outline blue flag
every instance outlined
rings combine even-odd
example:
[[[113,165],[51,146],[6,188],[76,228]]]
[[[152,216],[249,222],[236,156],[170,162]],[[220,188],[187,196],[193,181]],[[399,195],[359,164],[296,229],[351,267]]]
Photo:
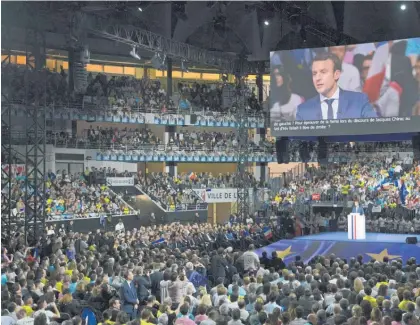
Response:
[[[152,242],[151,244],[153,245],[157,245],[160,244],[165,243],[165,239],[163,238],[161,238],[157,240]]]
[[[195,288],[197,288],[201,286],[206,287],[207,285],[207,278],[203,276],[203,275],[196,271],[193,271],[190,276],[189,279],[189,281],[193,284]]]

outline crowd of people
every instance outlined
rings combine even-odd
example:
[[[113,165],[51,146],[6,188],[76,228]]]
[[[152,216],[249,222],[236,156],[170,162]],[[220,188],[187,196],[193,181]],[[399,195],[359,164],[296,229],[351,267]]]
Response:
[[[26,196],[30,197],[29,205],[33,208],[35,203],[34,196],[38,196],[38,209],[45,209],[47,220],[53,221],[54,220],[98,217],[101,215],[127,215],[133,213],[133,209],[125,202],[105,184],[105,179],[107,171],[104,167],[100,170],[86,168],[83,173],[74,173],[70,174],[65,170],[57,170],[57,172],[48,171],[45,183],[45,204],[42,203],[43,189],[41,188],[35,189],[31,184],[30,179],[27,187],[25,172],[16,173],[12,178],[10,194],[11,195],[9,199],[12,203],[12,214],[19,223],[25,219],[25,209],[27,209]],[[4,203],[9,193],[8,184],[2,191],[2,203]],[[108,169],[109,175],[126,175],[123,173],[118,173],[114,170]]]
[[[166,144],[150,130],[147,126],[135,128],[102,128],[100,125],[95,128],[91,125],[89,129],[84,130],[83,134],[88,136],[83,138],[91,144],[91,147],[121,149],[135,149],[143,147],[156,148],[176,148],[188,150],[204,150],[223,151],[227,149],[234,149],[238,147],[237,132],[233,131],[227,132],[189,131],[184,131],[181,129],[173,134],[170,134]],[[273,151],[273,141],[265,140],[256,143],[250,137],[249,144],[253,151]]]
[[[103,229],[92,233],[74,233],[70,222],[67,229],[49,228],[42,237],[29,244],[20,232],[3,243],[1,255],[1,289],[2,325],[51,325],[59,323],[66,325],[153,325],[420,325],[420,268],[415,259],[402,260],[385,258],[381,261],[365,261],[361,255],[346,261],[336,256],[319,256],[309,261],[302,261],[299,256],[287,266],[278,253],[257,255],[254,250],[284,237],[284,230],[279,223],[268,223],[256,217],[232,216],[227,225],[173,223],[106,233]],[[420,233],[420,220],[382,214],[402,206],[412,209],[420,209],[420,164],[396,159],[363,158],[351,163],[308,168],[303,176],[283,184],[273,199],[274,204],[292,209],[297,200],[318,201],[322,200],[345,201],[358,197],[362,205],[378,208],[377,214],[368,214],[367,225],[368,230],[393,231],[407,233]],[[195,104],[207,111],[224,113],[222,97],[223,90],[220,86],[178,85],[179,105],[166,101],[166,94],[159,82],[129,77],[111,77],[99,73],[95,78],[89,74],[86,95],[94,99],[90,103],[97,104],[97,98],[105,98],[113,113],[126,115],[141,108],[154,109],[162,113],[181,110],[190,111]],[[102,214],[130,214],[133,210],[101,180],[108,176],[132,177],[130,172],[120,172],[110,167],[69,174],[65,171],[47,172],[45,183],[46,190],[45,209],[49,220],[65,218],[85,218]],[[172,177],[165,173],[138,173],[136,179],[142,190],[169,211],[203,203],[192,188],[237,187],[239,179],[236,174],[186,173]],[[164,155],[180,155],[180,151],[192,156],[220,155],[219,151],[224,147],[227,157],[236,157],[234,133],[183,132],[168,140],[173,146]],[[133,154],[149,156],[145,145],[157,146],[163,143],[149,129],[127,130],[91,128],[87,133],[87,142],[114,145],[112,153],[127,152],[126,147],[130,145],[143,147],[127,151]],[[25,190],[39,191],[26,186],[26,175],[16,174],[10,190],[14,214],[22,216],[27,206]],[[67,95],[66,75],[63,71],[48,73],[49,88],[47,102],[65,103]],[[313,215],[302,228],[308,232],[326,231],[335,223],[338,229],[344,230],[343,218],[333,214]],[[21,67],[9,66],[5,72],[14,81],[1,90],[24,89]],[[261,186],[252,175],[248,174],[251,187]],[[359,151],[361,145],[342,148],[346,151]],[[297,147],[290,152],[299,154],[299,142],[294,142]],[[10,191],[2,189],[2,202]],[[316,155],[316,147],[311,146],[310,153]],[[178,150],[183,145],[190,150]]]
[[[216,127],[219,122],[232,123],[236,121],[234,115],[236,111],[235,101],[223,104],[222,91],[225,83],[218,83],[210,84],[193,82],[193,84],[180,83],[174,92],[173,96],[168,99],[166,92],[159,79],[153,80],[146,78],[138,79],[132,76],[114,76],[102,73],[87,75],[87,87],[83,95],[76,95],[69,90],[68,77],[67,71],[60,67],[60,72],[47,70],[43,71],[46,77],[46,85],[45,90],[39,80],[39,75],[34,72],[26,73],[26,65],[8,64],[4,62],[2,68],[2,92],[11,102],[20,103],[27,101],[32,104],[35,99],[35,93],[39,93],[41,102],[46,102],[48,107],[54,107],[54,116],[69,117],[71,112],[75,114],[98,115],[111,118],[132,119],[138,122],[145,122],[145,113],[155,113],[159,120],[167,119],[168,114],[197,114],[197,123],[208,122]],[[249,94],[246,108],[249,116],[249,123],[264,123],[264,116],[253,91]],[[234,92],[230,91],[228,97],[235,97]],[[25,89],[29,90],[25,94]]]
[[[309,261],[304,261],[298,256],[287,265],[274,251],[271,257],[263,251],[260,257],[254,250],[280,238],[281,234],[274,227],[268,239],[264,225],[252,224],[248,226],[235,224],[225,225],[198,224],[184,225],[176,223],[108,233],[99,230],[95,233],[84,234],[74,233],[71,228],[46,234],[30,248],[19,235],[1,249],[2,324],[10,325],[17,324],[100,324],[221,325],[231,324],[270,325],[377,325],[418,325],[420,314],[420,268],[415,259],[411,258],[404,262],[400,259],[364,260],[362,255],[347,260],[334,256],[318,256]]]
[[[143,191],[153,199],[161,204],[164,209],[168,211],[185,210],[193,210],[201,208],[206,208],[206,205],[200,197],[189,187],[177,182],[175,178],[166,173],[157,173],[153,172],[145,175],[139,173],[138,180],[139,178],[139,185]]]
[[[178,187],[193,188],[237,188],[240,182],[242,182],[243,178],[239,177],[238,173],[224,173],[214,174],[210,172],[206,172],[198,173],[193,172],[189,173],[182,173],[177,175],[173,178],[175,183]],[[262,184],[256,180],[255,176],[251,173],[246,173],[246,176],[249,180],[249,184],[250,188],[261,187],[268,184]]]
[[[229,173],[214,175],[209,172],[200,172],[202,173],[190,172],[180,173],[174,176],[172,176],[167,173],[155,173],[151,172],[144,176],[141,172],[138,176],[138,182],[143,191],[153,199],[161,203],[164,208],[170,211],[179,210],[192,210],[205,207],[205,203],[199,195],[195,193],[194,189],[213,188],[237,188],[243,179],[238,177],[238,173]],[[249,188],[258,188],[265,187],[269,184],[258,182],[255,178],[253,174],[247,172],[246,176],[249,180]]]
[[[97,148],[113,148],[117,149],[121,148],[125,149],[130,148],[151,147],[152,148],[163,144],[162,140],[155,135],[149,128],[145,127],[135,129],[133,128],[108,128],[108,129],[97,126],[95,130],[92,125],[88,130],[84,130],[87,135],[87,139],[92,145],[96,145]]]
[[[16,102],[20,103],[27,102],[32,103],[35,101],[36,95],[41,103],[45,101],[48,105],[54,103],[59,106],[63,105],[71,100],[74,100],[74,96],[69,93],[68,80],[68,76],[64,69],[60,66],[60,72],[45,69],[41,72],[45,78],[46,83],[39,82],[40,78],[39,73],[32,70],[28,70],[25,65],[8,64],[3,61],[1,70],[2,78],[2,94],[11,102]]]
[[[311,166],[307,168],[304,174],[296,178],[285,184],[285,188],[279,190],[275,200],[281,203],[284,197],[299,194],[313,201],[343,201],[349,198],[359,197],[362,204],[367,205],[371,204],[382,208],[391,207],[396,207],[399,203],[412,209],[418,209],[420,205],[420,167],[418,162],[413,162],[412,157],[409,162],[399,158],[376,159],[372,156],[362,158],[356,161],[343,164],[329,164],[325,166]]]

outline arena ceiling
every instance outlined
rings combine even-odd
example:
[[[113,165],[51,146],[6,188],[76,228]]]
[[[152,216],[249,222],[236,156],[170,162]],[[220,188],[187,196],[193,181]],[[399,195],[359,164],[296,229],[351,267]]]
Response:
[[[299,2],[279,1],[274,2],[210,1],[157,2],[153,1],[75,2],[2,2],[2,27],[9,25],[10,29],[1,28],[4,34],[7,30],[13,35],[11,39],[15,46],[22,48],[25,42],[25,25],[29,21],[48,33],[47,47],[51,49],[64,50],[68,47],[70,31],[75,29],[82,32],[86,22],[99,19],[105,20],[109,23],[121,24],[150,31],[174,40],[215,51],[247,54],[249,60],[267,60],[271,50],[321,46],[344,43],[358,43],[420,36],[420,2],[402,2],[398,1],[380,2],[337,2],[325,1],[315,2],[303,1]],[[126,45],[102,39],[96,35],[86,34],[92,54],[129,57],[129,49]],[[154,53],[141,52],[141,57],[150,58]],[[405,10],[401,10],[402,3],[406,5]]]

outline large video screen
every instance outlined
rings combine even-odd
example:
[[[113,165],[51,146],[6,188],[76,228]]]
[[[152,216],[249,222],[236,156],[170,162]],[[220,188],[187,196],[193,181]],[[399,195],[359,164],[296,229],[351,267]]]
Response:
[[[379,134],[406,132],[420,132],[420,38],[408,39],[374,43],[272,52],[270,54],[271,71],[270,86],[270,100],[271,134],[276,137],[285,136],[313,136]]]

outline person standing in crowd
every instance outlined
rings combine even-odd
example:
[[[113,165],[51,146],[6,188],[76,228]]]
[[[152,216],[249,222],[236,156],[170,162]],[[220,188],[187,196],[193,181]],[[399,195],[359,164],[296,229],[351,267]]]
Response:
[[[224,251],[223,247],[219,247],[216,254],[211,258],[211,274],[212,272],[214,278],[217,279],[221,279],[223,283],[224,282],[226,277],[227,266],[228,264],[226,260],[223,255]]]
[[[139,300],[137,296],[137,291],[135,287],[135,284],[133,280],[134,277],[132,271],[127,270],[124,275],[125,280],[120,290],[120,294],[122,306],[122,310],[129,315],[131,319],[135,319],[137,317],[137,313],[139,304]]]
[[[260,261],[258,255],[254,252],[255,248],[256,247],[253,244],[249,245],[248,251],[243,254],[244,266],[244,271],[249,272],[256,272],[260,267]]]
[[[154,213],[152,212],[150,216],[150,224],[151,226],[156,225],[156,218]]]

